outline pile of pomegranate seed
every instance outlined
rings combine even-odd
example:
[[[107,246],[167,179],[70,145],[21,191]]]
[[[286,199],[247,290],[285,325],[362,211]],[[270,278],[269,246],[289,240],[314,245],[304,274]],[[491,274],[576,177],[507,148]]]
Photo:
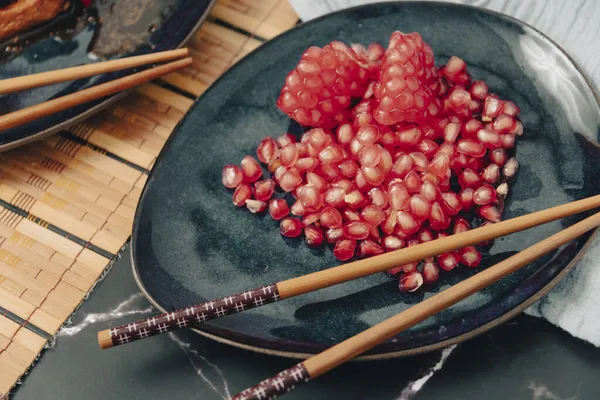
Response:
[[[298,139],[289,132],[276,138],[266,137],[259,144],[256,153],[258,160],[249,155],[243,158],[240,165],[226,165],[221,173],[224,186],[233,190],[233,203],[254,213],[268,212],[274,220],[280,221],[280,231],[283,236],[293,238],[303,235],[307,246],[314,247],[329,243],[336,258],[344,262],[356,256],[364,258],[414,245],[468,230],[475,226],[500,222],[509,187],[508,182],[517,172],[518,162],[511,154],[517,137],[523,134],[523,126],[518,119],[519,107],[514,103],[489,92],[485,82],[472,79],[463,60],[454,56],[441,68],[435,68],[432,48],[416,33],[393,32],[387,50],[377,44],[348,46],[336,41],[322,48],[311,47],[305,52],[296,68],[288,75],[276,105],[298,123],[310,129]],[[400,291],[413,291],[439,280],[440,270],[451,271],[459,265],[471,268],[479,266],[482,258],[480,251],[492,243],[480,243],[477,247],[472,246],[395,268],[387,272],[399,278]],[[282,197],[289,192],[295,201],[291,205]],[[261,162],[271,176],[264,176]]]

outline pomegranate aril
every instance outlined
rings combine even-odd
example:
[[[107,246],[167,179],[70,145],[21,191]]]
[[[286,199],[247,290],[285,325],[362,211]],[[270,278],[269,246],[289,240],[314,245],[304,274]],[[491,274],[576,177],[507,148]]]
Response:
[[[413,292],[417,290],[422,286],[424,281],[422,276],[420,272],[416,271],[411,271],[413,272],[406,273],[400,277],[399,282],[399,289],[404,292]]]
[[[268,171],[273,174],[281,165],[281,163],[279,159],[274,159],[270,161],[267,167]],[[284,168],[285,171],[285,167],[281,167]]]
[[[364,145],[360,150],[358,154],[358,159],[362,166],[367,167],[374,167],[378,165],[381,160],[381,149],[374,145]]]
[[[325,236],[322,229],[313,225],[305,227],[304,232],[305,238],[305,242],[308,247],[318,247],[322,245],[325,239]]]
[[[499,210],[494,205],[488,204],[489,205],[484,205],[478,208],[477,211],[478,215],[486,220],[493,222],[500,222],[501,220],[501,214]]]
[[[420,140],[422,135],[422,131],[418,128],[414,127],[416,128],[411,128],[403,131],[397,132],[397,137],[396,141],[398,146],[406,148],[416,146]]]
[[[275,182],[271,179],[264,179],[266,180],[257,181],[254,185],[255,198],[260,201],[266,202],[271,198],[274,192],[275,186]]]
[[[508,133],[513,134],[517,136],[522,136],[524,132],[522,123],[520,121],[516,121],[514,128]]]
[[[452,192],[443,192],[442,195],[442,199],[441,204],[444,211],[447,215],[453,216],[458,214],[462,209],[462,203],[460,199],[456,193]]]
[[[411,171],[414,164],[413,158],[406,154],[401,154],[396,160],[393,165],[391,170],[395,176],[403,178]]]
[[[456,141],[460,133],[460,123],[456,123],[452,122],[447,124],[444,129],[444,140],[447,142],[452,143]]]
[[[461,217],[457,217],[454,221],[453,232],[455,234],[465,232],[471,229],[471,225],[470,224],[465,218]]]
[[[402,210],[409,204],[410,196],[405,184],[403,183],[398,183],[396,184],[392,184],[388,189],[388,193],[389,205],[395,210]]]
[[[510,158],[506,163],[503,168],[503,175],[508,179],[509,179],[513,178],[516,174],[518,170],[519,164],[516,158]]]
[[[506,150],[502,148],[498,148],[491,151],[489,155],[491,162],[496,164],[499,166],[503,166],[506,162],[508,158],[508,156]]]
[[[428,170],[437,176],[441,178],[446,176],[449,172],[450,160],[447,154],[443,153],[439,153],[432,159],[428,166]]]
[[[468,156],[475,157],[479,158],[484,156],[486,152],[485,146],[481,143],[471,139],[463,139],[458,142],[457,147],[457,151],[464,154]]]
[[[286,133],[276,138],[276,141],[280,148],[282,148],[289,144],[297,142],[296,141],[296,137],[289,133]]]
[[[458,180],[459,184],[463,189],[468,188],[475,188],[479,186],[481,182],[481,180],[477,173],[476,173],[468,167],[458,176]]]
[[[262,170],[259,164],[254,157],[250,156],[245,156],[241,162],[241,168],[243,176],[245,182],[254,182],[258,180],[262,175]]]
[[[306,227],[311,225],[314,224],[319,221],[320,217],[320,212],[315,212],[311,213],[305,213],[304,217],[301,219],[303,227]]]
[[[366,201],[366,200],[363,194],[358,190],[354,190],[344,196],[344,200],[347,205],[351,208],[356,210],[362,208]]]
[[[495,119],[492,126],[495,131],[501,133],[507,133],[514,129],[516,121],[513,116],[505,113],[498,116]]]
[[[417,239],[418,237],[419,242],[423,243],[428,242],[434,240],[434,236],[433,232],[429,229],[425,228],[420,230],[417,234]]]
[[[391,235],[388,235],[383,238],[383,244],[386,250],[388,251],[392,251],[400,249],[404,247],[404,241],[401,239],[395,236]]]
[[[243,175],[241,170],[238,166],[230,164],[225,166],[222,171],[222,181],[223,185],[227,188],[235,188],[241,183],[243,179]]]
[[[246,202],[246,206],[249,211],[254,214],[259,213],[265,211],[267,207],[267,203],[263,201],[251,199],[247,199]]]
[[[481,263],[482,257],[481,253],[473,246],[467,246],[459,251],[460,257],[460,264],[464,265],[464,266],[472,268],[477,267]]]
[[[334,256],[338,259],[342,261],[346,261],[352,258],[354,254],[357,244],[356,240],[344,239],[336,242],[333,251]]]
[[[313,212],[317,211],[321,209],[323,204],[322,198],[322,194],[316,187],[311,185],[308,185],[303,187],[299,194],[299,199],[303,207],[306,212]]]
[[[471,119],[464,124],[462,132],[464,137],[467,138],[475,139],[477,136],[477,132],[482,129],[484,128],[482,122],[476,119]]]
[[[324,164],[319,164],[313,172],[325,179],[327,181],[332,181],[340,177],[341,173],[338,166],[332,163],[328,163]]]
[[[442,269],[446,271],[450,271],[458,265],[460,260],[459,255],[455,252],[448,252],[438,256],[437,259],[438,266]]]
[[[317,128],[309,131],[304,134],[307,144],[311,147],[317,151],[320,151],[326,147],[332,142],[332,139],[323,129]],[[304,142],[304,136],[303,139]]]
[[[434,230],[439,231],[444,230],[448,228],[451,222],[449,217],[445,213],[442,207],[439,202],[434,202],[431,207],[430,216],[429,215],[430,228]]]
[[[263,163],[268,164],[274,158],[278,148],[277,144],[274,139],[270,137],[265,137],[260,143],[257,149],[257,156],[259,160]]]
[[[358,248],[357,255],[362,258],[365,258],[381,254],[385,252],[383,248],[373,240],[366,239],[360,242]]]
[[[316,174],[311,172],[309,172],[306,176],[307,181],[309,186],[314,186],[318,192],[324,192],[327,188],[328,184],[327,183],[323,178]]]
[[[492,184],[494,184],[499,180],[500,176],[500,167],[496,164],[492,163],[485,167],[481,174],[481,179],[485,182]]]
[[[479,142],[483,143],[486,147],[494,149],[502,146],[502,139],[500,135],[496,132],[492,130],[486,129],[482,129],[477,132],[477,138]]]
[[[344,198],[346,194],[345,190],[340,187],[332,187],[325,192],[323,197],[324,199],[324,204],[331,207],[341,207],[346,205]]]
[[[310,157],[302,157],[304,158],[299,158],[295,163],[294,165],[299,171],[304,172],[310,172],[314,170],[318,164],[319,162],[316,158]]]
[[[342,124],[344,125],[340,125],[337,129],[337,142],[342,145],[346,145],[349,144],[354,137],[354,130],[351,124]]]
[[[471,96],[476,99],[481,100],[485,99],[488,93],[488,88],[487,84],[483,81],[478,80],[474,81],[473,81],[469,89]]]
[[[509,189],[508,183],[506,182],[501,183],[496,189],[497,196],[500,198],[497,200],[504,199],[507,197]]]
[[[357,212],[349,209],[345,209],[341,212],[343,219],[343,220],[352,222],[353,221],[360,221],[360,214]]]
[[[430,213],[431,205],[429,201],[428,201],[418,194],[411,195],[410,204],[410,210],[413,216],[418,220],[422,220],[427,219]]]
[[[466,69],[466,63],[460,58],[455,56],[451,56],[447,64],[443,69],[443,74],[448,77],[455,76],[462,72]]]
[[[435,184],[429,181],[425,181],[421,186],[420,190],[420,194],[422,198],[430,202],[432,202],[436,200],[441,194],[441,192],[440,192]]]
[[[420,191],[421,181],[416,171],[412,170],[406,176],[404,182],[409,193],[416,193]]]
[[[369,235],[369,233],[371,226],[365,223],[358,221],[354,221],[347,223],[343,226],[344,236],[346,239],[361,240],[366,239]]]
[[[504,100],[504,102],[503,113],[514,117],[518,115],[520,111],[520,108],[513,102],[508,100]]]
[[[439,147],[437,143],[432,140],[428,139],[424,139],[419,142],[417,146],[418,150],[424,154],[425,156],[429,157],[436,153]]]
[[[421,172],[426,170],[428,166],[428,160],[426,156],[423,153],[419,152],[413,152],[408,155],[413,159],[413,161],[415,170]]]
[[[419,230],[421,225],[418,221],[412,214],[408,212],[400,211],[397,216],[398,225],[403,232],[408,235],[411,235],[415,233]]]
[[[383,183],[385,179],[385,175],[382,170],[378,167],[364,167],[364,165],[361,169],[362,174],[364,178],[368,184],[374,186],[378,186]]]
[[[341,188],[347,193],[348,193],[354,190],[354,185],[350,180],[341,178],[343,179],[341,179],[335,180],[335,181],[331,183],[331,187],[337,187]]]
[[[239,207],[242,207],[246,205],[246,200],[251,199],[252,195],[252,189],[250,185],[245,183],[240,183],[236,188],[232,196],[233,204]]]
[[[380,207],[373,205],[368,205],[362,209],[361,214],[361,218],[366,222],[372,226],[377,226],[385,219],[385,215],[383,211]]]
[[[368,193],[368,195],[370,199],[372,204],[381,208],[382,209],[388,205],[388,196],[386,192],[382,189],[380,188],[372,188]]]
[[[381,148],[381,159],[378,165],[378,166],[384,174],[386,174],[392,169],[393,165],[393,160],[391,154],[385,149]]]
[[[302,178],[298,172],[294,169],[289,169],[282,174],[280,178],[277,179],[278,183],[282,190],[286,192],[290,192],[291,191],[302,183]],[[284,166],[279,168],[285,168]],[[276,176],[277,178],[277,173]]]
[[[513,134],[504,134],[506,135],[502,135],[502,147],[506,148],[510,148],[514,147],[515,139],[516,141],[516,136]]]
[[[397,219],[398,211],[392,209],[387,218],[381,226],[382,230],[387,234],[390,235],[395,232],[395,230],[397,223]]]
[[[347,178],[354,178],[359,169],[359,167],[357,163],[351,160],[346,160],[339,164],[339,170],[342,176],[346,177]]]
[[[482,116],[483,121],[490,121],[497,116],[502,113],[503,107],[503,101],[494,96],[489,96],[489,95],[485,98],[483,111]]]
[[[294,165],[298,158],[298,148],[293,144],[289,144],[282,149],[280,153],[279,159],[281,163],[284,167],[290,167]]]
[[[280,220],[284,218],[289,214],[290,210],[288,205],[286,201],[282,199],[274,199],[270,201],[268,206],[271,217],[275,220]]]
[[[319,160],[323,163],[337,163],[341,162],[344,158],[344,152],[342,146],[335,144],[331,144],[319,152]]]
[[[302,232],[302,224],[299,219],[290,217],[285,217],[287,218],[282,219],[280,223],[280,232],[283,236],[291,238],[299,236]]]
[[[376,143],[379,138],[379,129],[374,125],[364,125],[359,128],[355,137],[360,144],[365,145],[372,144]]]
[[[327,228],[340,228],[342,225],[342,216],[340,212],[336,209],[331,207],[326,207],[321,210],[320,221],[323,226]]]
[[[325,233],[325,236],[328,242],[328,243],[333,244],[337,242],[338,241],[343,239],[343,230],[340,226],[340,228],[332,228],[328,229]]]
[[[439,267],[432,257],[425,259],[423,264],[421,273],[423,277],[424,284],[432,284],[436,283],[439,279],[439,275],[440,271]]]

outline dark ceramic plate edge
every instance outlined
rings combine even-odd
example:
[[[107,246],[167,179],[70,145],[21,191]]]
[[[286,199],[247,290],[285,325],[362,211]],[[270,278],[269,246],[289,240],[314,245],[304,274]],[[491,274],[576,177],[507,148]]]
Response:
[[[360,361],[389,359],[421,354],[444,348],[473,338],[515,317],[543,297],[559,283],[576,265],[594,240],[599,237],[600,228],[594,230],[578,252],[574,256],[572,260],[552,279],[535,293],[501,315],[486,323],[465,333],[434,343],[404,350],[361,356],[354,359]],[[163,155],[168,151],[179,128],[187,119],[198,104],[198,98],[194,104],[176,126],[159,154],[144,186],[135,213],[131,241],[131,249],[130,256],[133,276],[136,283],[147,300],[162,313],[170,311],[159,304],[150,294],[142,283],[135,260],[137,232],[141,215],[141,205],[147,193],[147,189],[153,177],[154,170],[158,168],[163,162]],[[499,18],[527,27],[555,46],[571,63],[581,75],[594,97],[596,102],[600,107],[600,97],[586,73],[572,57],[560,45],[536,28],[516,18],[496,11],[473,5],[449,3],[438,1],[426,1],[429,6],[442,5],[447,7],[466,8],[493,15]],[[269,355],[298,359],[306,359],[317,353],[296,352],[271,349],[243,343],[195,328],[189,328],[193,331],[212,340],[239,348]],[[273,45],[273,42],[290,34],[300,27],[316,23],[333,15],[383,4],[387,4],[391,2],[382,2],[361,5],[340,10],[314,19],[291,29],[279,35],[272,40],[265,43],[239,60],[237,64],[241,65],[245,59],[252,56],[265,46]],[[221,80],[226,78],[234,66],[219,77],[207,90],[204,94],[209,93],[217,84]],[[402,1],[403,4],[421,4],[425,2],[418,1]]]
[[[100,103],[73,117],[51,127],[39,132],[20,139],[9,142],[0,146],[0,152],[4,152],[41,139],[64,130],[69,127],[82,121],[98,113],[131,93],[134,90],[132,89],[112,95]],[[201,17],[188,34],[174,49],[182,48],[201,26],[209,15],[217,0],[211,0],[206,9]]]

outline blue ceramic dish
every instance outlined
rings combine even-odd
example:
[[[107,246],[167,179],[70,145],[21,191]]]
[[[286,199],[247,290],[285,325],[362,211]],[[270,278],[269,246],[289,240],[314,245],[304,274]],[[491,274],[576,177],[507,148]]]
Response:
[[[104,60],[169,50],[181,47],[202,23],[216,0],[133,0],[108,2],[96,0],[98,7],[90,9],[89,13],[102,19],[103,23],[91,22],[82,24],[72,33],[66,33],[65,25],[72,29],[77,16],[85,15],[81,7],[73,6],[55,19],[22,35],[26,39],[32,35],[31,42],[13,55],[4,51],[0,53],[0,79],[8,78],[96,62]],[[91,102],[15,128],[0,132],[0,150],[6,150],[59,131],[96,113],[127,93],[120,93],[109,97]],[[134,71],[149,68],[145,66],[136,69],[120,71],[6,95],[0,95],[0,109],[3,114],[68,94],[127,75]],[[62,38],[49,34],[60,31]],[[123,43],[128,43],[121,49],[114,47]],[[6,42],[0,44],[7,46]]]
[[[299,26],[260,47],[225,74],[197,101],[164,148],[144,189],[136,215],[132,241],[133,271],[140,287],[153,304],[163,311],[171,310],[337,265],[330,249],[310,250],[299,240],[284,240],[270,216],[258,217],[231,205],[231,193],[222,186],[220,176],[223,165],[239,162],[244,155],[253,153],[262,137],[287,132],[291,121],[274,106],[283,80],[309,45],[321,46],[333,40],[367,44],[375,40],[385,45],[393,30],[418,31],[433,48],[438,66],[454,54],[466,60],[473,77],[487,81],[491,91],[517,102],[526,132],[517,145],[517,157],[522,165],[503,214],[506,219],[600,193],[597,167],[600,159],[598,99],[578,67],[555,43],[533,28],[511,18],[477,8],[433,2],[402,2],[374,4],[338,12]],[[425,292],[406,294],[398,292],[397,283],[379,274],[196,326],[196,331],[219,341],[255,351],[300,358],[318,352],[397,313],[477,271],[461,268],[442,275],[439,285]],[[419,353],[468,339],[518,314],[553,287],[573,266],[591,238],[588,234],[484,290],[373,349],[365,358],[383,358]],[[582,214],[497,240],[479,267],[484,269],[579,220]]]

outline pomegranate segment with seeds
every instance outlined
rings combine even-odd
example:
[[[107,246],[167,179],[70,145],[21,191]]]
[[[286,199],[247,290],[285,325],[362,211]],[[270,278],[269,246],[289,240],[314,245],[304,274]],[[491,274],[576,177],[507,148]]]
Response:
[[[330,246],[334,257],[341,261],[370,257],[427,242],[500,221],[519,164],[515,157],[515,145],[524,132],[517,104],[496,94],[486,82],[471,76],[467,62],[453,55],[445,65],[435,67],[432,49],[418,33],[405,33],[393,32],[387,45],[373,44],[367,47],[334,41],[325,46],[308,48],[283,83],[276,106],[303,127],[305,133],[297,134],[272,132],[257,144],[255,155],[242,156],[240,164],[226,164],[221,173],[222,184],[231,191],[233,204],[252,214],[268,213],[278,223],[282,237],[303,239],[308,247]],[[393,268],[386,272],[397,278],[400,291],[413,292],[433,284],[456,268],[477,268],[493,242],[486,242]]]

